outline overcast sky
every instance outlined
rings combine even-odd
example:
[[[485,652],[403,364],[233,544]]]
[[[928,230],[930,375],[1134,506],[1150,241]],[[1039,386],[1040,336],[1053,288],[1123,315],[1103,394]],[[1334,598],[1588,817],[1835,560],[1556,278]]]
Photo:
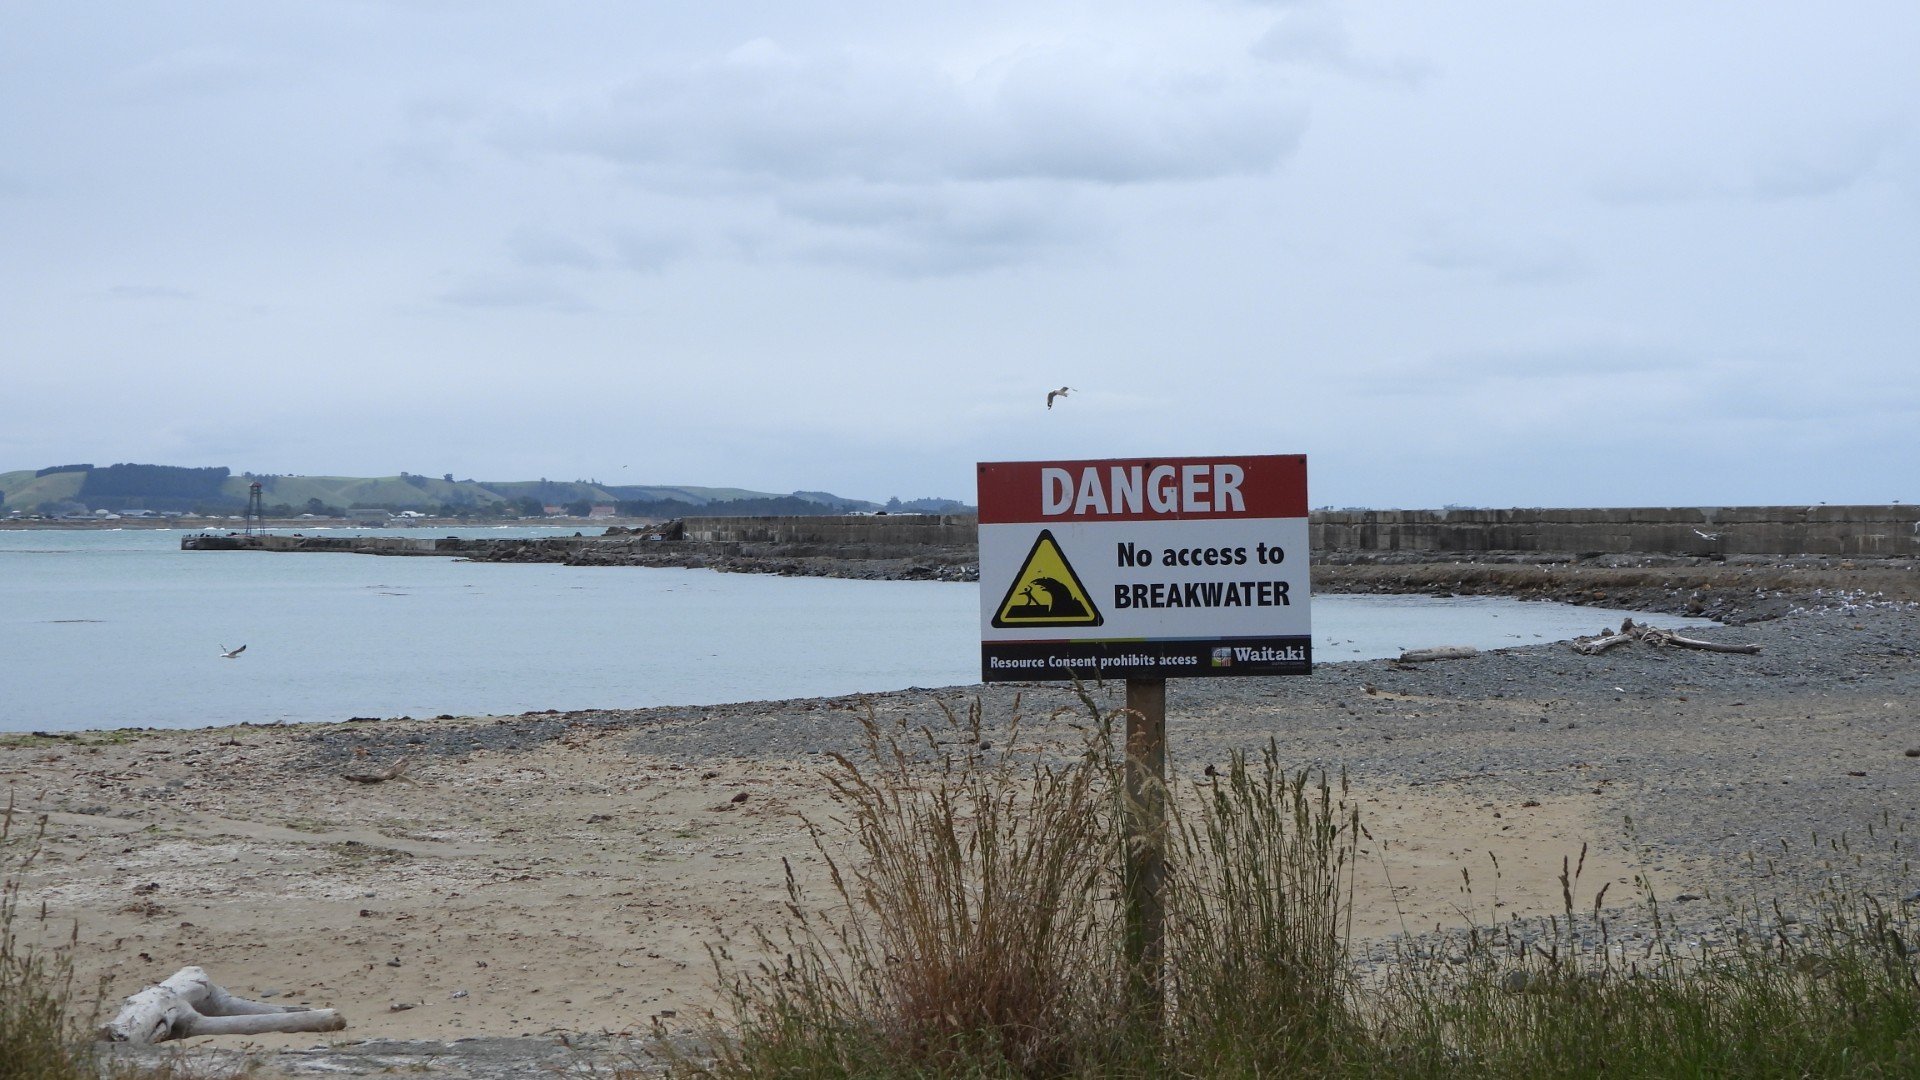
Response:
[[[174,4],[12,0],[0,26],[0,470],[86,461],[228,466],[237,471],[659,482],[973,499],[975,461],[1224,453],[1307,453],[1314,505],[1662,505],[1920,501],[1920,3],[1889,2],[1056,2],[641,3],[636,0],[241,0]]]

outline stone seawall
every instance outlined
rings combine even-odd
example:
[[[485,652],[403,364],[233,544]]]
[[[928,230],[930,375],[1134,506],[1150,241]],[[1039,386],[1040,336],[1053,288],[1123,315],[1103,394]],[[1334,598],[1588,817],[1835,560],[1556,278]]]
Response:
[[[1545,508],[1434,510],[1315,511],[1310,518],[1311,545],[1317,554],[1534,552],[1541,553],[1640,553],[1698,557],[1719,555],[1920,556],[1920,506],[1898,505],[1559,509]],[[971,548],[975,543],[976,519],[970,515],[783,518],[687,518],[684,539],[697,542],[801,545],[805,546]]]
[[[976,542],[977,519],[971,515],[861,515],[828,517],[689,517],[684,519],[682,536],[687,541],[789,544],[835,546],[972,547]]]
[[[1310,516],[1311,543],[1315,553],[1482,553],[1486,552],[1593,553],[1640,553],[1684,556],[1781,555],[1912,557],[1920,554],[1920,506],[1894,504],[1833,506],[1562,509],[1319,511]]]
[[[1920,505],[1861,506],[1317,511],[1310,516],[1311,545],[1317,560],[1368,561],[1377,556],[1470,556],[1494,553],[1557,555],[1638,554],[1712,559],[1731,556],[1920,558]],[[822,572],[806,566],[907,560],[916,576],[934,567],[963,567],[977,560],[977,520],[971,515],[887,515],[883,516],[694,518],[650,529],[615,529],[603,535],[528,539],[484,539],[200,534],[183,539],[183,549],[353,552],[386,555],[451,555],[486,561],[574,562],[579,564],[710,566],[723,559],[729,569],[748,569],[755,560],[803,561],[779,572]],[[876,567],[858,571],[843,567],[833,573],[867,577]]]

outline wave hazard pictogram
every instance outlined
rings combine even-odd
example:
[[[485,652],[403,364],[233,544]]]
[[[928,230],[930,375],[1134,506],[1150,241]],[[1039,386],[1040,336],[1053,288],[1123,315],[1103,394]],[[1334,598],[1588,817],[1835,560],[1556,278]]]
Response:
[[[1042,530],[1011,584],[991,623],[995,628],[1035,627],[1100,626],[1103,617],[1050,531]]]

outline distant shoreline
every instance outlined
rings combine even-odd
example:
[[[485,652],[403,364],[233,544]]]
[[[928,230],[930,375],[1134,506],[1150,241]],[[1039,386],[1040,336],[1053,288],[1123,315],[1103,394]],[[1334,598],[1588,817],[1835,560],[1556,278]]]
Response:
[[[1700,616],[1737,624],[1774,619],[1797,608],[1836,606],[1856,597],[1920,603],[1920,558],[1825,555],[1664,555],[1635,552],[1574,554],[1532,552],[1314,552],[1311,588],[1317,593],[1467,595],[1497,596]],[[429,537],[442,530],[548,529],[575,535],[532,540],[480,553],[448,553],[474,561],[547,562],[581,565],[692,568],[741,573],[876,580],[976,580],[977,551],[943,547],[883,550],[865,544],[836,549],[815,544],[720,542],[646,542],[646,531],[661,521],[599,518],[480,523],[440,518],[410,519],[407,525],[360,526],[334,519],[271,519],[265,528],[276,534],[389,530]],[[0,531],[89,531],[134,530],[237,533],[236,522],[222,520],[125,518],[115,521],[0,521]]]

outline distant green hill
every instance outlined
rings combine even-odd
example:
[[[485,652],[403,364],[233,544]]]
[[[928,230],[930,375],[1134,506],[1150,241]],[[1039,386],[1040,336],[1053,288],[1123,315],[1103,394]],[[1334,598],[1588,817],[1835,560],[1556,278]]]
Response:
[[[373,478],[232,473],[229,469],[127,464],[103,466],[79,464],[0,473],[0,513],[86,514],[98,511],[221,514],[239,513],[246,505],[250,483],[259,482],[268,513],[360,516],[381,512],[413,511],[438,516],[512,517],[541,515],[549,507],[575,510],[609,504],[626,516],[675,516],[683,514],[824,514],[879,510],[882,504],[812,490],[781,494],[740,489],[683,485],[617,485],[588,480],[565,482],[548,480],[488,482],[411,474]],[[941,512],[965,507],[951,500],[924,499],[905,504],[895,499],[885,509]]]

